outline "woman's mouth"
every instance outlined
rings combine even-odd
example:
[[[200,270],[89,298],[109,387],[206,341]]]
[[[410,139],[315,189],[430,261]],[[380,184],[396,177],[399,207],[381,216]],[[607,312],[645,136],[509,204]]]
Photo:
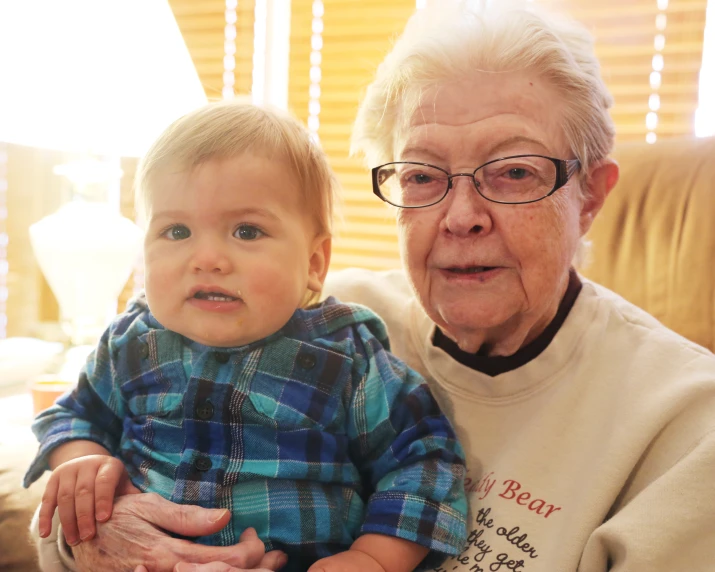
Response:
[[[482,284],[490,281],[500,275],[504,268],[499,266],[475,266],[446,267],[441,270],[441,274],[448,282],[461,283],[477,283]]]
[[[467,267],[453,267],[445,269],[449,272],[457,274],[476,274],[488,271],[498,267],[480,266],[469,266]]]

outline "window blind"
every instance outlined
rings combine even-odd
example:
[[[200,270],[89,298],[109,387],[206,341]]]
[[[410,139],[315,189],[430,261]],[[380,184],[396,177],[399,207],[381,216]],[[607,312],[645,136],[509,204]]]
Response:
[[[616,125],[617,141],[646,140],[653,142],[658,138],[690,136],[694,134],[694,117],[698,102],[699,71],[701,66],[705,19],[707,0],[601,0],[597,3],[590,0],[536,0],[541,4],[563,11],[586,25],[595,38],[597,54],[602,66],[602,75],[615,100],[612,116]]]
[[[234,90],[236,94],[250,94],[252,86],[255,0],[200,0],[168,0],[208,98],[214,100],[223,98],[224,72],[232,71],[235,77]],[[231,53],[232,43],[235,48],[235,69],[231,71]],[[231,29],[235,24],[235,39]],[[234,12],[237,20],[232,22]],[[229,59],[225,61],[227,54]]]
[[[318,118],[317,134],[342,187],[342,221],[336,224],[337,235],[334,242],[331,269],[353,266],[382,269],[399,267],[394,215],[371,191],[370,175],[360,158],[349,158],[350,136],[359,101],[377,66],[388,52],[394,40],[415,8],[415,0],[325,0],[318,2],[307,0],[293,0],[292,5],[289,75],[289,108],[304,122],[314,124],[309,115]]]

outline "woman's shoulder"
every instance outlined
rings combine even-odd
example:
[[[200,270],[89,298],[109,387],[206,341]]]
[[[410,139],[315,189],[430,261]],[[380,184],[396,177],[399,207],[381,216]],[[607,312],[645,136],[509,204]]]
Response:
[[[412,292],[405,272],[401,269],[378,271],[354,267],[329,272],[325,282],[324,293],[325,297],[331,295],[347,301],[360,301],[348,299],[353,296],[357,297],[372,296],[376,297],[389,296],[395,296],[399,297],[412,296]]]
[[[582,295],[586,304],[593,304],[602,312],[610,316],[610,326],[608,330],[610,335],[617,335],[621,333],[635,344],[652,346],[669,355],[679,354],[684,359],[699,357],[711,362],[715,368],[715,357],[710,350],[690,340],[666,326],[654,316],[602,285],[583,279],[584,285]]]
[[[344,270],[332,271],[328,274],[323,291],[323,296],[333,296],[346,303],[356,303],[369,307],[387,323],[390,329],[405,318],[405,308],[413,301],[414,295],[404,271],[400,270],[376,271],[359,268],[349,268]]]

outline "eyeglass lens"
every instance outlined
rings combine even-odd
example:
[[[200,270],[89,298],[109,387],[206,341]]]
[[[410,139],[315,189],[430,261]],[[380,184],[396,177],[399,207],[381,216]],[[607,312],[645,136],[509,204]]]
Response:
[[[475,172],[474,177],[478,190],[484,197],[494,201],[508,203],[525,203],[541,199],[551,193],[557,183],[557,167],[550,159],[536,156],[525,156],[498,160],[481,167]],[[378,171],[377,180],[380,192],[391,203],[397,206],[414,207],[430,205],[440,201],[449,190],[450,175],[438,168],[420,164],[406,162],[387,164]]]

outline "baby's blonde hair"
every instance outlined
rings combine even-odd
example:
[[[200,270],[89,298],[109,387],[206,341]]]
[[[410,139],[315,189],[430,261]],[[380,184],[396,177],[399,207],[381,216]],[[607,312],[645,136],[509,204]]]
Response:
[[[316,236],[332,236],[333,219],[337,193],[337,182],[325,155],[304,126],[294,117],[286,112],[255,105],[238,100],[226,100],[208,104],[177,119],[158,137],[140,162],[135,177],[135,207],[141,221],[145,218],[150,204],[152,182],[168,170],[190,172],[196,167],[209,160],[230,158],[247,152],[262,155],[278,161],[286,161],[295,175],[297,184],[302,194],[301,203],[313,223]],[[302,305],[317,301],[319,293],[307,293]]]
[[[139,163],[135,179],[135,206],[141,219],[145,216],[151,197],[152,179],[168,169],[190,171],[208,160],[229,158],[247,152],[266,156],[272,159],[287,161],[294,173],[303,196],[302,205],[313,219],[317,235],[332,235],[332,222],[337,192],[337,183],[325,155],[304,126],[294,117],[286,112],[259,106],[237,100],[226,100],[208,104],[183,116],[172,123],[156,140]]]

